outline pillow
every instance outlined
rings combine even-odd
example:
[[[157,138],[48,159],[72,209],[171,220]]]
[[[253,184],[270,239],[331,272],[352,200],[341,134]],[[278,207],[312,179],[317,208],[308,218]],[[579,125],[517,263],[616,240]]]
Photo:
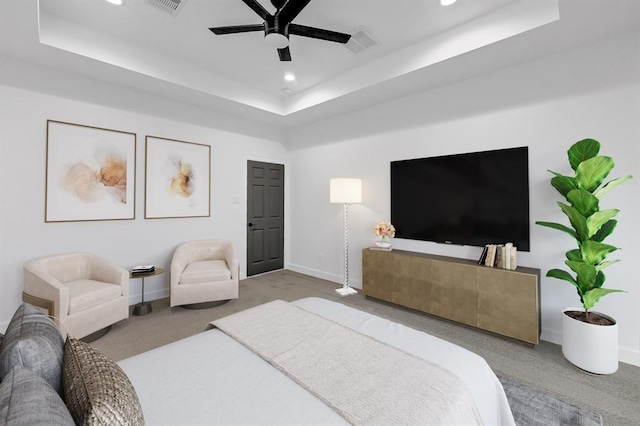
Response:
[[[89,425],[98,424],[144,425],[144,420],[142,410],[135,389],[122,369],[113,361],[100,352],[84,342],[68,337],[64,346],[64,358],[62,376],[65,402],[77,424]]]
[[[22,425],[75,425],[73,418],[59,395],[48,382],[28,369],[18,365],[10,370],[0,385],[0,424],[17,426]]]
[[[58,329],[54,322],[35,306],[23,303],[15,312],[7,328],[0,350],[0,380],[4,380],[4,378],[15,365],[19,365],[29,369],[44,379],[61,395],[62,391],[61,375],[64,346],[64,342]]]

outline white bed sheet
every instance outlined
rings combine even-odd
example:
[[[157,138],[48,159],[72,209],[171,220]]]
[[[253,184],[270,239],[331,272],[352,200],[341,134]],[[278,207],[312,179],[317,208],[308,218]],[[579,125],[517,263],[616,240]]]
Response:
[[[292,425],[346,424],[345,420],[311,394],[249,350],[218,330],[213,329],[118,362],[135,386],[148,425],[251,424]],[[482,358],[472,352],[430,335],[338,303],[318,298],[304,298],[293,304],[444,367],[458,375],[469,386],[485,425],[515,425],[503,388],[495,375]]]

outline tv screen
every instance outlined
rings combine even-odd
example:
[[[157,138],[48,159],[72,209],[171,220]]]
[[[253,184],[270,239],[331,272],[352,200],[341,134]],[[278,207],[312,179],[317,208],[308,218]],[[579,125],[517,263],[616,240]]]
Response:
[[[395,227],[397,238],[482,247],[488,244],[500,244],[511,242],[521,251],[529,251],[529,194],[528,171],[528,147],[514,148],[391,162],[391,221]]]

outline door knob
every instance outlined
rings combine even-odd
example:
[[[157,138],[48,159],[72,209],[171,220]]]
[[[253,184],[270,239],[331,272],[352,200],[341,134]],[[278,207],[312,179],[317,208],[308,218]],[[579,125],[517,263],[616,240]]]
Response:
[[[253,223],[249,222],[248,225],[250,227],[254,226],[253,225]]]

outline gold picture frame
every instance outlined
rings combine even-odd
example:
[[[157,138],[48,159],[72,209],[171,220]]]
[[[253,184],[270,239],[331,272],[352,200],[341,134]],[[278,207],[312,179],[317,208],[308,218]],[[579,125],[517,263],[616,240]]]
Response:
[[[135,133],[52,120],[47,120],[46,153],[45,206],[45,222],[61,222],[119,220],[135,220],[135,183],[136,137]]]
[[[145,141],[145,219],[200,217],[210,217],[211,169],[211,149],[209,145],[151,136],[146,136]]]

